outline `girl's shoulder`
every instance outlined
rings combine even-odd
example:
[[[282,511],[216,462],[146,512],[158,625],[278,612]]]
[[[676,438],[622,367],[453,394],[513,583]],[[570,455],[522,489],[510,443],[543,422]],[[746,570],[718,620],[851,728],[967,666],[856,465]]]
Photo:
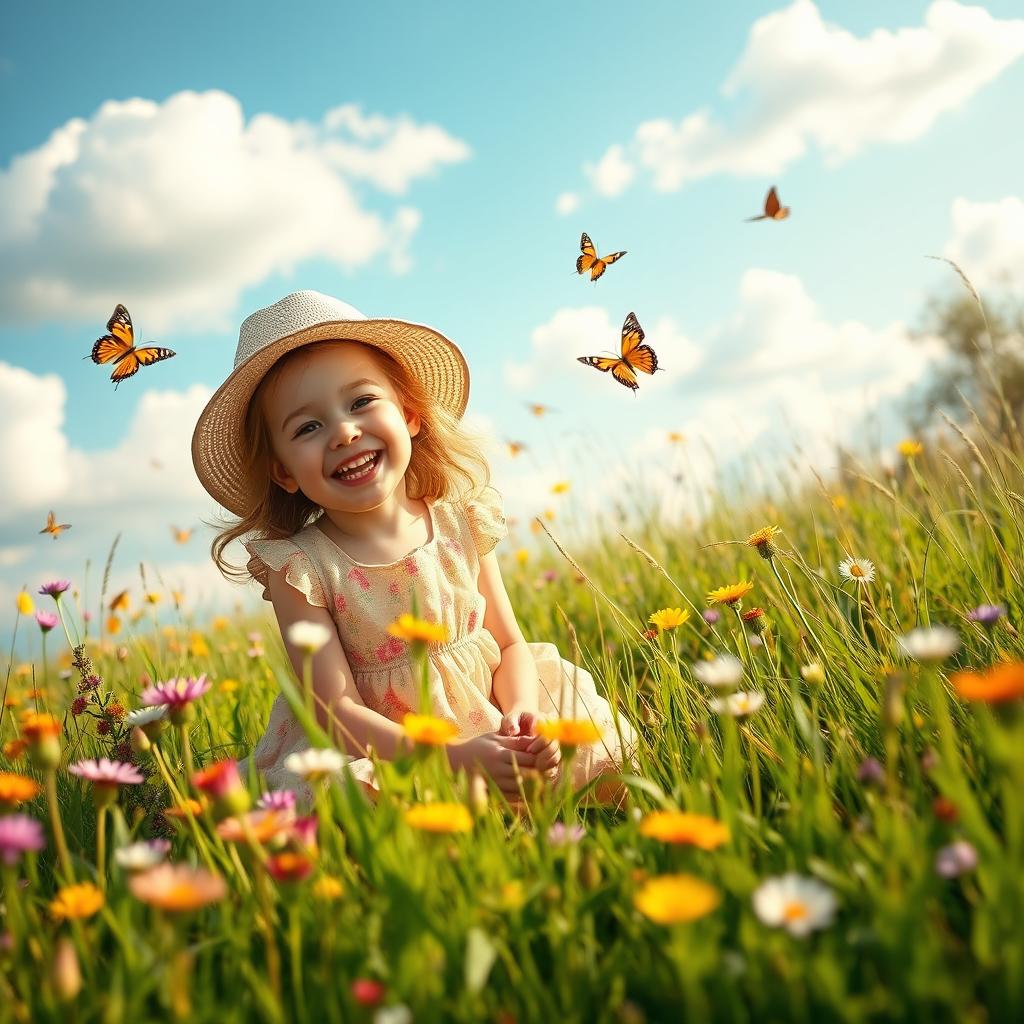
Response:
[[[262,599],[270,601],[268,571],[284,571],[286,581],[293,587],[303,593],[309,604],[327,608],[327,599],[316,564],[316,536],[323,534],[312,522],[289,538],[256,538],[245,542],[244,546],[250,556],[247,565],[247,570],[254,580],[263,587]]]
[[[465,513],[473,540],[479,555],[483,556],[492,550],[508,533],[502,496],[494,487],[488,484],[478,489],[459,502]]]

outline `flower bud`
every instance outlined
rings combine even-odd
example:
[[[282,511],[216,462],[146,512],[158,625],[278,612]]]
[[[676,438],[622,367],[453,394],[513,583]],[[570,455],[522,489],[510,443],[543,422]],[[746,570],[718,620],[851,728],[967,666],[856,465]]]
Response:
[[[147,753],[150,750],[152,745],[149,738],[141,727],[136,726],[131,730],[130,737],[130,741],[131,749],[137,754]]]
[[[479,817],[486,813],[488,806],[488,789],[486,781],[481,773],[473,770],[469,779],[468,804],[474,816]]]
[[[823,685],[825,678],[824,670],[820,662],[814,661],[802,666],[800,672],[802,679],[810,686],[817,687]]]
[[[59,936],[53,955],[51,970],[51,978],[54,990],[60,1002],[67,1003],[75,999],[82,988],[82,978],[78,958],[73,943],[65,936]]]
[[[578,875],[579,885],[585,890],[591,891],[597,888],[601,883],[602,875],[596,852],[588,848],[584,850],[580,863]]]

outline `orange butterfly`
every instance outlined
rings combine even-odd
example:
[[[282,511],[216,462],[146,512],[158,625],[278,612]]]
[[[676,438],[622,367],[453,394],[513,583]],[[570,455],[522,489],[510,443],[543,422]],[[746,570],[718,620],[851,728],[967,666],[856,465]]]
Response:
[[[776,188],[772,186],[767,195],[765,201],[763,214],[755,217],[747,218],[748,222],[765,219],[782,220],[788,217],[791,209],[787,206],[781,206],[777,195]]]
[[[46,525],[43,529],[39,531],[40,534],[49,533],[56,539],[62,531],[72,528],[70,524],[57,524],[54,511],[49,511]]]
[[[539,403],[526,403],[532,414],[537,417],[542,417],[547,413],[555,411],[552,407]]]
[[[637,370],[653,375],[658,368],[657,356],[651,347],[642,343],[645,336],[633,312],[629,312],[625,320],[622,331],[620,357],[589,356],[577,357],[580,362],[598,369],[603,372],[611,371],[613,376],[618,382],[635,391],[639,388],[635,372]]]
[[[576,264],[577,274],[583,274],[589,270],[591,275],[591,281],[595,281],[603,275],[607,266],[613,263],[625,255],[626,251],[616,252],[602,258],[598,258],[596,248],[587,233],[582,232],[580,246],[582,253],[578,258]]]
[[[180,529],[175,526],[171,526],[172,535],[178,543],[183,544],[189,540],[192,534],[193,530],[192,528],[184,529]]]
[[[119,611],[127,610],[129,606],[129,590],[125,589],[118,593],[110,602],[108,607],[111,613],[115,613]]]
[[[526,449],[526,445],[521,442],[508,440],[506,443],[507,444],[510,456],[515,457],[517,456]]]
[[[135,374],[140,367],[170,358],[176,354],[169,349],[152,345],[135,349],[133,325],[128,311],[122,304],[118,304],[107,324],[107,329],[109,333],[96,341],[91,352],[91,358],[96,364],[116,363],[111,378],[116,387],[122,381]]]

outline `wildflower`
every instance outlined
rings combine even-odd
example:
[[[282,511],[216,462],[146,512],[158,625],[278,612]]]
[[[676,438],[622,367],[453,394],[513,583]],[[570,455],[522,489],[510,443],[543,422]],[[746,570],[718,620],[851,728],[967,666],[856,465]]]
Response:
[[[71,585],[69,580],[57,580],[45,584],[39,588],[39,594],[53,597],[55,601],[59,601],[61,595],[67,591]]]
[[[341,771],[346,759],[341,753],[332,748],[309,748],[303,751],[295,752],[287,756],[284,762],[284,768],[310,782],[315,782],[329,775],[336,774]]]
[[[87,697],[79,696],[72,701],[71,710],[73,716],[78,717],[85,711],[89,703]]]
[[[14,808],[20,803],[34,799],[41,790],[39,785],[33,779],[20,774],[8,772],[0,772],[0,807],[9,808]]]
[[[447,628],[442,624],[436,624],[425,620],[419,619],[408,613],[404,613],[394,622],[387,627],[387,632],[391,635],[411,643],[445,643],[448,638]]]
[[[988,629],[992,628],[1000,618],[1006,614],[1006,607],[1002,605],[982,604],[967,613],[967,618],[971,621],[979,622]]]
[[[229,842],[245,842],[250,835],[256,842],[263,844],[279,839],[286,839],[290,832],[295,819],[294,813],[289,811],[269,810],[256,810],[226,818],[216,826],[217,835]]]
[[[706,599],[709,604],[738,604],[754,587],[754,583],[750,581],[742,581],[724,586],[711,591],[707,594]]]
[[[212,810],[216,818],[222,818],[247,811],[250,804],[250,795],[241,780],[235,759],[228,758],[220,760],[193,774],[191,780],[194,787],[204,793],[212,799]]]
[[[554,484],[551,489],[551,494],[559,494],[566,493],[570,488],[570,482],[566,481],[561,481]]]
[[[119,722],[125,719],[127,713],[125,707],[119,701],[115,699],[108,704],[105,710],[106,715],[113,720]]]
[[[147,592],[144,596],[145,602],[151,605],[156,605],[162,599],[162,595],[158,592]]]
[[[553,569],[543,570],[541,577],[545,583],[550,585],[557,581],[558,577],[557,571]]]
[[[770,561],[778,552],[778,548],[775,544],[773,539],[780,531],[779,526],[766,526],[751,534],[747,539],[746,544],[756,549],[761,557]]]
[[[50,904],[51,913],[56,919],[73,920],[81,920],[92,916],[100,910],[104,903],[104,895],[91,881],[62,887],[57,893],[56,897]]]
[[[414,742],[419,744],[435,746],[443,746],[459,735],[459,729],[455,724],[447,720],[428,715],[422,715],[407,713],[403,719],[403,728],[406,736]]]
[[[955,822],[959,817],[959,810],[956,804],[950,798],[940,795],[935,797],[932,803],[932,810],[936,817],[941,821],[948,823]]]
[[[764,612],[760,607],[756,607],[741,613],[741,621],[758,636],[770,628],[770,622]]]
[[[863,785],[881,785],[885,778],[885,770],[881,763],[875,758],[868,756],[860,764],[857,770],[857,778]]]
[[[225,693],[229,693],[237,691],[239,688],[240,684],[238,680],[232,678],[228,678],[221,681],[218,687],[219,691]]]
[[[690,617],[690,611],[679,608],[664,608],[650,615],[648,621],[660,631],[665,631],[673,629],[685,624]]]
[[[788,873],[782,876],[769,878],[756,889],[753,895],[753,905],[755,913],[761,922],[771,927],[784,927],[794,937],[804,937],[814,930],[826,927],[831,923],[836,910],[836,900],[831,890],[815,879],[804,877],[794,873]]]
[[[646,881],[634,897],[634,906],[648,918],[658,923],[667,925],[682,922],[690,922],[706,915],[715,909],[720,901],[720,895],[714,887],[698,878],[685,874],[671,874],[656,877]]]
[[[572,747],[597,742],[601,739],[601,732],[597,725],[591,720],[554,719],[537,721],[536,727],[537,733],[547,739],[556,741],[563,747]]]
[[[834,511],[842,511],[848,506],[848,500],[845,495],[838,494],[831,497],[831,501]]]
[[[871,583],[875,578],[875,566],[870,560],[861,558],[849,557],[839,563],[838,570],[841,577],[844,581],[853,581],[863,586]]]
[[[712,699],[709,703],[709,707],[716,713],[724,713],[737,718],[747,717],[757,712],[764,702],[764,694],[757,692],[746,692],[740,691],[729,695],[723,699]]]
[[[210,652],[209,646],[201,633],[191,633],[189,641],[189,649],[193,658],[201,658],[209,656]]]
[[[403,1003],[398,1003],[379,1008],[374,1015],[372,1024],[413,1024],[413,1015],[411,1009]]]
[[[363,1006],[375,1006],[386,996],[386,988],[384,984],[378,981],[366,978],[358,978],[353,981],[350,988],[353,998]]]
[[[547,841],[550,846],[555,847],[574,845],[581,841],[586,833],[584,827],[578,824],[567,825],[557,820],[549,828],[547,832]]]
[[[140,727],[151,740],[166,723],[168,704],[157,704],[127,713],[124,723],[129,727]]]
[[[707,624],[712,625],[716,624],[721,619],[721,614],[717,609],[711,608],[702,612],[702,617]]]
[[[415,805],[407,809],[404,816],[406,823],[415,828],[437,833],[469,832],[472,828],[472,818],[469,811],[464,805],[457,803],[436,802]]]
[[[999,663],[980,673],[969,671],[955,673],[949,678],[959,697],[964,700],[997,703],[1007,702],[1024,696],[1024,663],[1020,662]]]
[[[312,656],[331,640],[332,630],[321,623],[302,620],[294,623],[287,629],[287,640],[293,646],[300,649],[305,655]]]
[[[16,761],[22,756],[28,745],[27,741],[22,738],[16,738],[5,743],[3,747],[3,755],[12,763]]]
[[[529,561],[529,551],[525,548],[519,548],[515,553],[515,559],[518,565],[523,566]]]
[[[162,704],[167,705],[167,714],[174,725],[186,725],[195,718],[195,709],[192,703],[208,691],[212,684],[203,674],[198,677],[179,677],[160,682],[145,689],[140,698],[143,705],[152,706]]]
[[[296,793],[290,789],[283,789],[265,792],[258,798],[256,806],[260,809],[288,811],[294,810],[296,803]]]
[[[112,615],[107,618],[105,625],[106,631],[111,635],[117,635],[120,631],[122,627],[121,619],[116,616]]]
[[[920,442],[912,439],[907,439],[900,442],[897,446],[898,452],[908,460],[922,453],[924,445]]]
[[[22,853],[29,852],[37,852],[45,846],[43,827],[41,823],[32,817],[18,813],[0,815],[0,862],[10,866],[16,864]]]
[[[296,882],[304,880],[311,874],[313,867],[313,861],[306,855],[289,851],[284,851],[268,857],[265,866],[269,874],[279,883]]]
[[[341,881],[332,876],[324,875],[316,881],[312,887],[312,892],[315,898],[323,902],[329,902],[340,898],[344,891],[344,887]]]
[[[60,1001],[66,1003],[73,1001],[81,991],[83,980],[74,944],[66,936],[62,935],[57,939],[51,962],[51,981]]]
[[[897,643],[904,655],[918,661],[929,663],[936,663],[946,660],[960,647],[960,637],[956,631],[944,626],[936,626],[928,628],[917,628],[897,639]]]
[[[23,715],[21,722],[22,736],[27,743],[30,758],[36,767],[42,769],[55,769],[60,761],[60,749],[59,736],[62,728],[60,721],[49,714],[30,711]]]
[[[800,674],[803,680],[810,686],[821,686],[825,680],[825,675],[823,667],[820,662],[814,661],[800,667]]]
[[[150,869],[163,862],[172,844],[166,839],[158,838],[145,841],[136,842],[116,849],[114,855],[116,861],[121,868],[129,872],[136,872]]]
[[[639,831],[642,836],[658,839],[667,843],[696,846],[701,849],[712,850],[729,840],[728,828],[716,819],[703,815],[674,811],[655,811],[645,816],[640,824]]]
[[[17,594],[16,601],[16,607],[17,611],[20,615],[27,616],[32,614],[34,610],[34,603],[31,597],[24,588]]]
[[[68,768],[71,773],[92,782],[94,803],[97,808],[111,804],[116,800],[120,784],[139,784],[145,781],[144,777],[134,765],[128,763],[112,761],[104,757],[98,760],[88,759],[80,761]]]
[[[935,859],[935,872],[943,878],[953,878],[974,870],[978,863],[978,855],[976,850],[968,841],[960,840],[942,848],[937,853]]]
[[[693,674],[702,684],[718,689],[728,689],[738,685],[744,672],[743,662],[731,654],[723,654],[709,660],[693,663]]]
[[[186,819],[190,812],[193,817],[198,817],[204,812],[205,804],[193,798],[186,798],[182,804],[173,806],[165,807],[162,812],[164,816],[174,819]]]
[[[228,891],[223,878],[204,869],[190,867],[186,865],[163,863],[149,870],[133,874],[128,883],[132,894],[141,901],[166,911],[179,912],[195,910],[222,900]]]
[[[35,618],[39,627],[44,634],[52,630],[60,621],[57,615],[53,613],[42,611],[36,611]]]

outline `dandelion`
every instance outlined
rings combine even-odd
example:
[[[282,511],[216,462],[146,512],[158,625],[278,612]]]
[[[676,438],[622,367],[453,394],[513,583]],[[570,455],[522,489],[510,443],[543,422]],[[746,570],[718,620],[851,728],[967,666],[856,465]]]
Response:
[[[761,707],[765,699],[763,694],[758,692],[746,692],[740,691],[729,695],[723,699],[716,698],[709,701],[709,707],[713,712],[739,718],[747,717],[757,712]]]
[[[33,779],[17,773],[5,772],[0,772],[0,809],[13,809],[21,803],[34,799],[42,789]]]
[[[578,844],[586,834],[584,827],[578,824],[567,825],[560,821],[556,821],[549,828],[546,835],[548,844],[554,848]]]
[[[293,646],[301,650],[304,654],[312,656],[331,640],[332,630],[321,623],[301,620],[292,624],[287,631],[288,642]]]
[[[754,589],[754,583],[750,581],[742,581],[727,585],[708,592],[706,599],[709,604],[723,604],[734,605],[740,602],[748,593]]]
[[[105,901],[103,893],[91,881],[62,887],[57,893],[56,897],[50,904],[50,911],[55,918],[66,920],[81,920],[92,916],[101,909]]]
[[[0,862],[9,866],[16,864],[21,855],[26,852],[38,852],[44,848],[45,842],[42,824],[34,818],[18,813],[0,815]]]
[[[129,880],[129,887],[133,895],[141,901],[165,911],[178,912],[192,911],[220,901],[227,895],[227,887],[223,878],[204,869],[190,867],[183,864],[164,864],[133,875]]]
[[[693,921],[707,915],[719,905],[720,895],[714,887],[700,879],[686,874],[672,874],[659,876],[646,881],[634,897],[634,906],[649,919],[664,925]]]
[[[539,720],[536,725],[537,733],[547,739],[556,741],[563,747],[572,747],[597,742],[601,739],[601,732],[597,725],[589,719],[578,720],[566,719]]]
[[[56,580],[44,584],[39,589],[39,594],[53,597],[55,601],[59,601],[60,597],[70,588],[71,584],[69,580]]]
[[[921,454],[923,450],[923,444],[917,440],[911,439],[906,439],[898,443],[897,448],[900,454],[905,458],[909,460]]]
[[[122,869],[129,872],[136,872],[148,870],[163,862],[171,847],[171,843],[166,839],[158,838],[145,841],[135,842],[117,849],[114,854],[115,860]]]
[[[832,922],[836,909],[836,901],[831,889],[816,880],[793,873],[767,879],[753,892],[753,906],[755,913],[762,923],[772,927],[784,927],[794,937],[805,937],[812,931],[826,927]]]
[[[524,566],[529,561],[529,551],[525,548],[520,548],[515,551],[515,556],[516,563],[520,566]]]
[[[971,671],[958,672],[951,675],[950,681],[959,697],[964,700],[991,703],[1003,703],[1024,697],[1024,663],[1020,662],[999,663],[980,673]]]
[[[1002,617],[1006,615],[1006,607],[1002,605],[982,604],[967,613],[968,620],[978,622],[989,629],[995,626],[996,622]]]
[[[271,791],[265,792],[258,798],[256,806],[260,809],[287,811],[295,810],[297,798],[296,794],[291,788]]]
[[[25,616],[31,615],[34,611],[34,603],[27,591],[23,588],[17,595],[16,600],[16,609],[19,614]]]
[[[406,736],[415,743],[431,746],[444,746],[459,735],[459,729],[455,724],[447,720],[428,715],[422,715],[407,713],[403,719],[403,728]]]
[[[237,691],[239,688],[240,684],[238,680],[232,678],[228,678],[221,681],[218,687],[219,691],[223,693],[229,693]]]
[[[959,840],[938,850],[935,859],[935,872],[943,878],[954,878],[974,870],[977,866],[979,858],[976,849],[967,841]]]
[[[322,902],[331,902],[341,897],[344,892],[344,884],[334,876],[324,875],[315,882],[312,887],[312,893],[315,898]]]
[[[744,673],[743,663],[737,658],[730,654],[722,654],[710,660],[701,661],[693,664],[693,674],[702,684],[718,689],[729,689],[738,685]]]
[[[760,556],[769,561],[777,554],[779,549],[774,542],[774,538],[780,531],[779,526],[765,526],[749,536],[746,541],[747,545],[755,548]]]
[[[641,821],[639,829],[640,835],[669,843],[683,845],[692,845],[704,850],[712,850],[728,841],[729,833],[728,828],[716,819],[708,816],[675,811],[657,811],[649,814]]]
[[[143,596],[147,604],[154,605],[158,604],[162,598],[162,595],[158,592],[148,592]]]
[[[404,816],[406,823],[417,829],[438,833],[469,832],[472,828],[472,817],[469,811],[464,805],[457,803],[436,802],[415,805],[407,809]]]
[[[903,654],[914,660],[927,663],[937,663],[945,660],[959,649],[961,641],[957,631],[942,625],[925,628],[917,628],[897,639],[897,643]]]
[[[678,608],[664,608],[650,615],[648,621],[660,631],[664,632],[683,625],[690,619],[690,611]]]
[[[309,748],[303,751],[295,752],[287,756],[284,762],[284,768],[310,782],[314,782],[341,771],[346,761],[345,756],[333,748]]]
[[[853,581],[860,585],[866,586],[875,580],[875,567],[872,561],[863,558],[849,557],[839,563],[838,569],[840,577],[845,581]]]

